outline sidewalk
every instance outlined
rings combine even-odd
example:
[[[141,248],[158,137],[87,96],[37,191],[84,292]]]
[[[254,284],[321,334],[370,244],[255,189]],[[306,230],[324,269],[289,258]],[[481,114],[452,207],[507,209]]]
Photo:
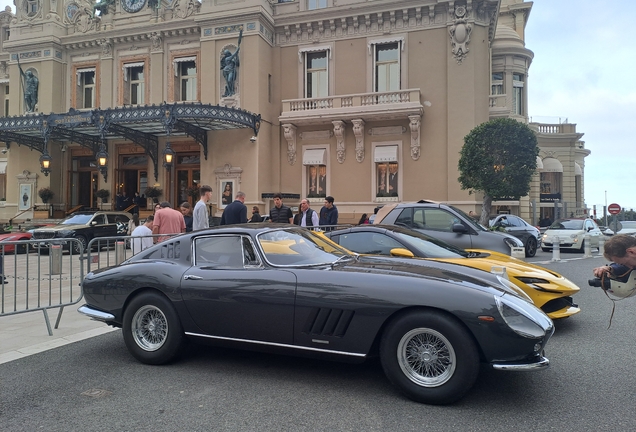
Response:
[[[0,317],[0,364],[11,361],[61,346],[113,331],[118,330],[103,323],[91,320],[87,317],[77,312],[78,307],[84,304],[83,300],[78,304],[66,307],[63,312],[58,329],[54,328],[60,308],[50,309],[48,313],[53,335],[49,337],[43,312],[39,311],[28,312],[9,316]]]

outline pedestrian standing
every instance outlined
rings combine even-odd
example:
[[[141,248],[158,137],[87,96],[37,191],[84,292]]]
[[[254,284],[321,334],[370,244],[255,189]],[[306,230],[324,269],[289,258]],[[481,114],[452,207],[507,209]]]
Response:
[[[328,196],[325,198],[324,205],[320,211],[320,215],[319,222],[320,226],[333,226],[338,224],[338,212],[337,208],[334,204],[334,199],[332,196]]]
[[[260,215],[260,211],[258,207],[259,206],[253,206],[252,212],[252,216],[249,222],[254,223],[263,221],[263,217]]]
[[[207,202],[211,199],[212,189],[209,185],[202,185],[200,188],[200,200],[196,204],[193,213],[193,223],[192,227],[193,231],[209,228],[209,218],[207,206]]]
[[[191,211],[191,206],[189,202],[185,201],[180,206],[180,210],[183,215],[186,226],[186,232],[191,232],[193,229],[193,217]]]
[[[155,241],[160,242],[168,239],[173,235],[185,232],[185,223],[182,213],[170,207],[170,203],[166,201],[160,202],[161,209],[156,212],[154,217],[152,233],[155,234],[165,234],[159,237]]]
[[[152,229],[154,219],[154,215],[149,215],[146,219],[144,223],[136,227],[133,231],[131,235],[132,239],[132,249],[133,255],[140,252],[149,247],[153,246]]]
[[[240,191],[236,193],[235,200],[231,203],[225,207],[221,218],[220,225],[230,225],[234,224],[247,223],[247,208],[244,204],[245,198],[245,193]]]
[[[308,199],[302,199],[300,205],[300,210],[298,215],[296,215],[294,222],[297,225],[304,227],[313,227],[319,225],[319,218],[316,212],[310,208],[310,204]]]
[[[279,193],[275,193],[273,197],[274,202],[275,206],[270,209],[270,221],[276,223],[286,223],[293,224],[293,214],[291,209],[283,204],[282,199],[282,195]]]

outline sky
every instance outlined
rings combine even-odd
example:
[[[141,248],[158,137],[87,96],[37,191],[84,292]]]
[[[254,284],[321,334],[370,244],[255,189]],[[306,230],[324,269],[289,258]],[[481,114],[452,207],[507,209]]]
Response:
[[[604,204],[617,203],[627,209],[636,209],[636,145],[632,125],[636,125],[636,86],[630,85],[636,70],[636,45],[631,39],[633,20],[636,15],[636,0],[535,0],[529,18],[525,37],[526,47],[534,52],[534,58],[527,77],[529,113],[531,121],[547,123],[567,122],[577,124],[577,132],[584,133],[585,147],[592,152],[585,160],[584,175],[585,201],[589,208],[597,205],[597,215],[601,215]],[[12,0],[0,0],[1,11],[9,4],[14,8]]]

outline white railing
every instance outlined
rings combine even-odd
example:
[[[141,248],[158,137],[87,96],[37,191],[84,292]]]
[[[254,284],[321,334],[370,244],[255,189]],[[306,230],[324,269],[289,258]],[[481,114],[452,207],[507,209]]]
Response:
[[[290,112],[308,111],[324,109],[341,108],[382,105],[386,104],[419,103],[420,99],[420,93],[419,89],[408,89],[399,91],[368,93],[334,96],[323,98],[299,99],[283,100],[283,112]]]

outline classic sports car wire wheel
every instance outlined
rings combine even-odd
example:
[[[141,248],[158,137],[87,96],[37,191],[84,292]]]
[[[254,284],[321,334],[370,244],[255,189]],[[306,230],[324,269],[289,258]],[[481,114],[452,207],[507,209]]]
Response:
[[[146,351],[155,351],[162,347],[168,336],[168,323],[166,317],[160,309],[154,306],[148,305],[137,310],[132,319],[132,329],[133,337],[138,346]]]
[[[450,343],[441,333],[429,328],[416,328],[405,334],[399,342],[397,353],[399,365],[406,376],[416,384],[427,387],[434,387],[444,384],[453,376],[456,365],[455,351]]]

